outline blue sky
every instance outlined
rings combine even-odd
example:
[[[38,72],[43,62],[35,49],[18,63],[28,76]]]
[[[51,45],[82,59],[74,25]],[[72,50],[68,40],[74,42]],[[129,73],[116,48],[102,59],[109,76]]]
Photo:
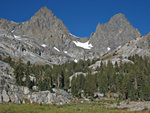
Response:
[[[90,37],[91,32],[95,32],[97,24],[100,23],[105,23],[109,21],[112,16],[118,13],[123,13],[133,26],[138,29],[141,33],[143,35],[144,35],[150,32],[150,0],[0,0],[0,18],[3,18],[17,22],[21,22],[26,21],[38,11],[41,7],[46,6],[50,9],[51,9],[54,14],[63,21],[71,33],[77,36],[82,37]]]

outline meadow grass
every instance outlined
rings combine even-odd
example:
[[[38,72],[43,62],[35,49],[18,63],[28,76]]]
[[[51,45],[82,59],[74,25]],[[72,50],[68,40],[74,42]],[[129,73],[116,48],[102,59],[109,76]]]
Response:
[[[68,105],[70,104],[62,105],[41,105],[25,104],[0,104],[0,113],[149,113],[145,111],[138,112],[124,111],[114,108],[107,108],[101,105],[97,104],[72,104]]]

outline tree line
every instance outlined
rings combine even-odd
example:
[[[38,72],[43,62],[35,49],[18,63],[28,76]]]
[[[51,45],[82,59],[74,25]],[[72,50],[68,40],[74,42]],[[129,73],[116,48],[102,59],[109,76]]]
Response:
[[[88,66],[95,62],[96,60],[91,61],[89,60],[85,61],[81,60],[78,61],[78,63],[73,62],[67,63],[60,65],[45,65],[31,64],[29,60],[26,64],[20,59],[18,61],[14,61],[10,58],[12,57],[6,57],[0,60],[2,60],[8,63],[14,68],[14,72],[16,79],[16,83],[17,85],[26,86],[32,89],[33,86],[37,86],[39,88],[37,89],[42,91],[46,90],[50,90],[53,88],[60,88],[66,90],[67,90],[70,88],[69,85],[69,78],[73,73],[78,72],[85,72],[88,70]],[[31,81],[31,77],[33,77],[37,79],[32,81]]]
[[[150,100],[150,65],[149,58],[145,57],[143,58],[137,55],[129,57],[129,59],[133,62],[124,63],[120,63],[119,66],[116,62],[114,66],[109,60],[107,65],[102,63],[101,62],[101,66],[96,69],[97,73],[93,75],[92,75],[90,71],[86,77],[82,75],[78,76],[73,78],[72,83],[72,88],[71,86],[72,93],[74,96],[81,97],[81,94],[85,93],[83,94],[86,96],[93,96],[95,91],[96,92],[102,93],[105,95],[110,93],[114,93],[119,95],[118,98],[121,99],[140,100]]]
[[[109,93],[115,93],[119,95],[119,99],[143,100],[150,100],[150,65],[149,58],[147,57],[141,57],[137,55],[132,56],[127,58],[133,62],[124,63],[120,62],[120,64],[117,63],[116,62],[114,66],[109,60],[107,64],[107,65],[101,62],[101,66],[96,68],[96,72],[94,75],[92,69],[88,68],[91,64],[95,63],[98,60],[89,60],[85,61],[81,60],[77,63],[73,62],[67,63],[60,65],[40,65],[32,64],[28,61],[26,64],[21,61],[15,62],[9,57],[7,57],[0,60],[2,60],[8,63],[14,68],[14,72],[16,79],[16,84],[23,86],[28,86],[31,90],[33,86],[38,86],[38,90],[50,90],[53,88],[60,88],[66,90],[71,89],[71,92],[73,96],[78,97],[82,97],[82,95],[89,97],[89,96],[93,97],[94,93],[95,92],[104,93],[102,94],[107,95]],[[69,77],[75,73],[78,72],[83,72],[88,74],[85,76],[81,74],[76,77],[73,77],[72,81],[71,82],[71,88],[69,85]],[[35,77],[37,79],[32,81],[31,81],[31,77]],[[26,79],[23,81],[24,77]]]

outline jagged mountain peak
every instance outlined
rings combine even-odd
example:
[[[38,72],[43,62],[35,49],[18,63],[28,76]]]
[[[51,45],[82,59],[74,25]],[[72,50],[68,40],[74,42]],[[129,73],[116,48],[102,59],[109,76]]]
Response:
[[[141,35],[129,22],[126,18],[124,14],[120,13],[115,15],[110,18],[109,22],[102,24],[98,24],[97,28],[95,33],[92,33],[91,37],[82,39],[75,36],[71,34],[65,25],[62,20],[58,19],[52,12],[51,10],[46,7],[41,7],[28,21],[20,23],[14,23],[0,18],[0,45],[2,42],[1,50],[0,48],[0,53],[8,55],[13,57],[24,56],[25,61],[29,60],[33,62],[50,62],[56,64],[60,64],[66,62],[73,61],[77,61],[80,59],[90,59],[97,58],[105,54],[110,53],[118,48],[122,47],[127,43],[135,39]],[[146,45],[145,48],[150,47],[147,43],[149,38],[144,39],[146,40],[140,42],[139,45]],[[18,51],[15,53],[11,52],[13,51]],[[10,43],[10,47],[6,46],[9,45]],[[150,35],[146,36],[149,37]],[[5,49],[2,48],[5,47]],[[5,44],[7,45],[2,45]]]
[[[112,50],[116,49],[116,48],[121,46],[130,41],[140,36],[141,36],[137,29],[134,28],[129,22],[123,14],[119,13],[111,17],[110,21],[108,23],[102,24],[98,24],[97,29],[96,27],[96,32],[90,37],[90,41],[94,46],[93,50],[94,49],[102,54],[104,54],[111,51]]]
[[[116,15],[112,16],[110,20],[117,19],[115,18],[120,19],[126,19],[125,15],[122,13],[117,13],[119,14],[114,14]]]
[[[67,28],[62,21],[55,16],[52,12],[51,10],[46,7],[43,7],[37,11],[31,18],[31,19],[25,22],[20,24],[20,25],[15,28],[14,34],[17,35],[21,36],[24,35],[28,36],[28,37],[36,39],[39,43],[44,43],[48,45],[54,46],[56,42],[56,46],[57,45],[63,45],[61,44],[57,44],[62,42],[61,38],[63,34],[64,35],[69,34],[69,32]]]
[[[121,13],[117,13],[119,14],[116,14],[110,18],[110,19],[107,23],[103,24],[99,24],[98,26],[102,26],[100,25],[106,26],[110,26],[112,28],[115,28],[116,31],[116,28],[122,28],[126,26],[128,26],[133,27],[125,16],[125,15]],[[114,29],[112,29],[112,30],[113,30]]]
[[[110,18],[110,20],[106,23],[103,24],[99,23],[96,28],[96,32],[97,30],[98,32],[102,30],[100,29],[104,29],[103,28],[109,32],[110,30],[113,31],[118,31],[116,30],[126,27],[124,26],[129,26],[133,28],[133,27],[127,19],[124,14],[120,13],[116,14]]]
[[[53,12],[46,6],[42,7],[38,10],[41,12]]]
[[[128,25],[132,27],[132,26],[128,20],[125,16],[124,14],[120,13],[117,14],[111,17],[110,21],[107,23],[112,24],[117,24],[117,26],[122,27],[127,26]]]
[[[45,6],[41,8],[35,13],[34,17],[35,16],[37,16],[41,17],[42,16],[46,17],[50,16],[54,16],[53,12]]]

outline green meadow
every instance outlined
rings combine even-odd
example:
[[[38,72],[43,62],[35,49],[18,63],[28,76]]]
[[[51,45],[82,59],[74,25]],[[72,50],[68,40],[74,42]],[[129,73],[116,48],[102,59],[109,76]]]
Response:
[[[0,113],[150,113],[150,111],[132,111],[132,112],[130,111],[120,110],[116,108],[107,108],[101,105],[97,104],[78,104],[62,105],[41,105],[25,104],[0,104]]]

